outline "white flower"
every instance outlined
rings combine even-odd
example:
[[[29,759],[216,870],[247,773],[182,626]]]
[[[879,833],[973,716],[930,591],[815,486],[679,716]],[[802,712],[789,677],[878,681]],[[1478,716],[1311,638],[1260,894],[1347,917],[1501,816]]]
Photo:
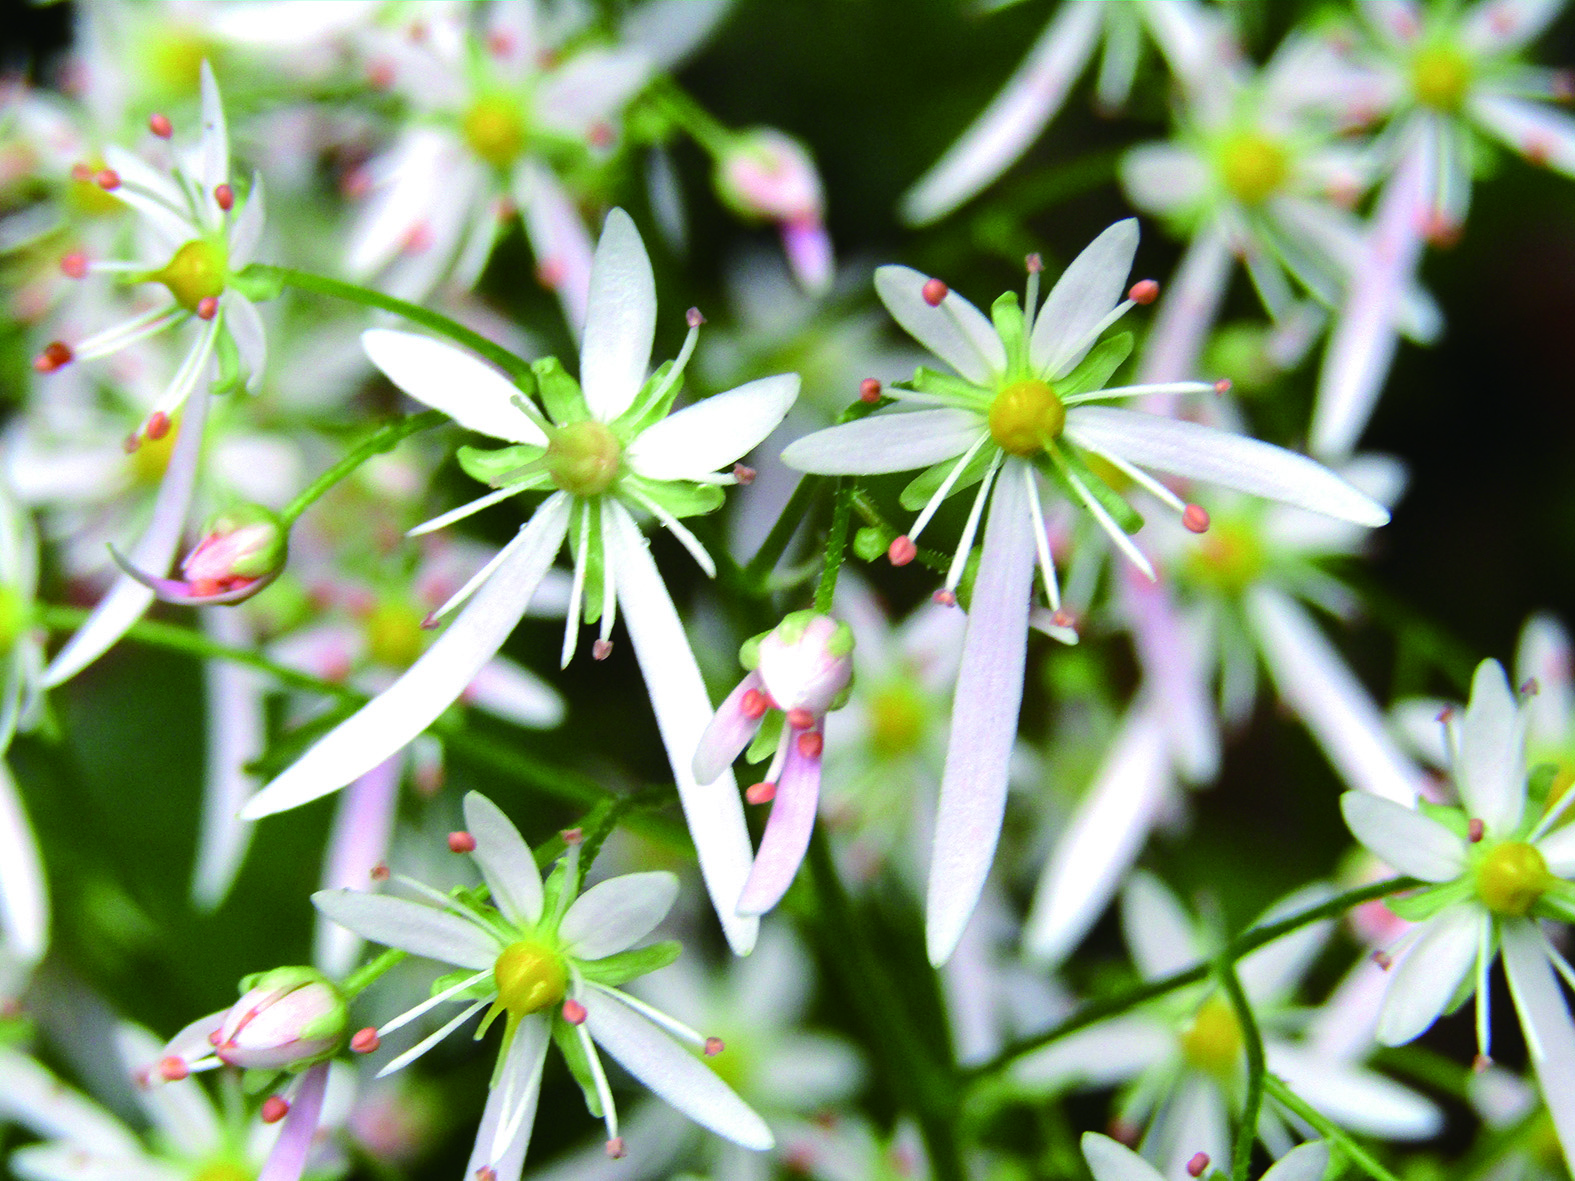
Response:
[[[672,943],[634,949],[665,917],[677,894],[677,879],[666,872],[637,873],[605,880],[579,896],[578,843],[543,884],[530,850],[508,818],[486,798],[471,792],[464,803],[474,855],[493,904],[481,905],[465,894],[447,896],[409,882],[437,905],[348,891],[320,891],[312,900],[325,914],[367,939],[457,966],[461,970],[438,981],[431,998],[380,1027],[379,1039],[450,999],[469,1003],[457,1017],[382,1068],[385,1075],[408,1064],[485,1008],[483,1027],[499,1016],[505,1019],[500,1059],[466,1175],[485,1169],[504,1181],[519,1177],[529,1141],[548,1043],[556,1039],[586,1094],[587,1105],[606,1122],[610,1152],[622,1153],[617,1112],[596,1049],[598,1045],[658,1095],[715,1133],[753,1150],[769,1149],[774,1139],[762,1119],[681,1042],[714,1055],[726,1049],[616,987],[672,961],[679,949]]]
[[[1073,261],[1039,309],[1036,268],[1031,268],[1026,310],[1008,293],[992,306],[995,324],[943,283],[901,266],[877,271],[876,290],[900,324],[954,368],[960,378],[920,369],[909,388],[891,387],[899,407],[798,439],[782,456],[793,467],[822,474],[869,475],[933,465],[903,493],[906,503],[924,505],[914,528],[890,547],[894,562],[911,561],[917,537],[947,496],[977,481],[980,486],[944,586],[949,597],[960,581],[989,498],[990,510],[970,607],[932,861],[927,923],[930,956],[944,963],[972,910],[993,857],[1004,808],[1007,767],[1020,704],[1030,596],[1036,557],[1050,607],[1061,608],[1040,483],[1047,477],[1088,510],[1113,544],[1152,577],[1152,567],[1128,536],[1143,520],[1090,466],[1089,459],[1111,466],[1171,507],[1194,530],[1207,528],[1207,512],[1184,503],[1144,468],[1222,485],[1373,527],[1389,520],[1384,508],[1308,458],[1257,441],[1199,425],[1093,403],[1153,393],[1201,393],[1216,389],[1210,382],[1104,387],[1131,347],[1129,335],[1098,339],[1135,301],[1119,301],[1139,238],[1135,220],[1110,227]]]
[[[1575,973],[1548,940],[1539,919],[1575,919],[1575,830],[1561,822],[1575,794],[1553,792],[1557,769],[1549,766],[1528,783],[1525,756],[1526,713],[1513,694],[1501,666],[1491,659],[1478,666],[1464,715],[1445,715],[1446,746],[1460,806],[1419,805],[1413,809],[1365,794],[1347,793],[1341,800],[1346,820],[1359,841],[1393,868],[1432,884],[1388,903],[1395,912],[1417,924],[1390,953],[1396,961],[1379,1019],[1378,1039],[1395,1046],[1421,1035],[1446,1009],[1475,993],[1478,1052],[1486,1060],[1491,1050],[1488,976],[1499,949],[1534,1067],[1567,1157],[1575,1146],[1575,1029],[1557,977],[1575,984]]]
[[[1082,1152],[1095,1181],[1164,1181],[1163,1175],[1139,1155],[1119,1142],[1098,1133],[1084,1132],[1081,1141]],[[1323,1141],[1310,1141],[1293,1149],[1263,1173],[1261,1181],[1321,1181],[1329,1165],[1330,1155],[1328,1147]],[[1212,1161],[1206,1158],[1197,1162],[1196,1170],[1190,1160],[1186,1170],[1189,1175],[1201,1176],[1212,1166],[1223,1172],[1229,1161]]]
[[[345,786],[412,740],[455,700],[502,644],[527,606],[567,538],[576,559],[563,651],[565,665],[575,651],[580,618],[601,622],[597,651],[606,653],[615,613],[621,607],[652,701],[710,895],[733,947],[744,954],[752,944],[758,921],[733,914],[752,852],[735,783],[727,773],[706,789],[696,783],[690,763],[712,709],[682,626],[632,513],[651,514],[681,541],[709,575],[715,565],[679,517],[715,510],[733,475],[716,473],[752,449],[779,423],[798,394],[795,374],[763,378],[669,414],[697,334],[698,314],[680,357],[645,379],[656,314],[654,282],[645,249],[627,213],[611,211],[594,263],[578,384],[551,358],[534,365],[547,416],[508,380],[459,349],[419,336],[386,330],[368,331],[363,340],[375,363],[409,394],[451,415],[460,424],[512,444],[496,452],[463,452],[469,473],[501,487],[418,528],[423,533],[525,492],[554,489],[511,542],[437,613],[465,604],[448,629],[397,682],[315,745],[252,800],[241,815],[253,819],[299,805]]]

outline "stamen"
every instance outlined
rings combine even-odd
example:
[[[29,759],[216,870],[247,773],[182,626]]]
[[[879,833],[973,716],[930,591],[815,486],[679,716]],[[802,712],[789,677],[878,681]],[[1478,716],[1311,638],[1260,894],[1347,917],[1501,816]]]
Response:
[[[905,535],[895,538],[888,548],[888,559],[893,566],[903,566],[912,562],[917,557],[917,547],[909,537]]]
[[[806,730],[814,725],[814,715],[807,709],[795,708],[787,711],[786,717],[789,725],[798,730]]]
[[[572,1025],[577,1026],[584,1022],[588,1012],[582,1004],[573,998],[568,998],[562,1005],[561,1013],[565,1021]]]
[[[497,1173],[491,1166],[482,1166],[476,1170],[474,1174],[476,1181],[497,1181]]]
[[[171,427],[171,423],[168,415],[161,411],[154,411],[148,418],[144,428],[144,433],[147,438],[157,441],[166,437]]]
[[[211,321],[217,314],[219,307],[219,302],[216,296],[207,296],[198,301],[195,314],[204,321]]]
[[[391,870],[386,862],[380,862],[373,867],[369,874],[370,879],[374,882],[385,882],[389,880],[391,876]]]
[[[590,540],[590,524],[591,506],[583,505],[581,512],[581,526],[578,534],[570,598],[565,617],[565,628],[559,668],[566,668],[575,653],[581,620],[584,589],[588,571]]]
[[[121,179],[116,171],[112,169],[106,168],[99,171],[94,177],[94,181],[98,186],[106,191],[113,191],[121,186]]]
[[[1031,337],[1037,310],[1040,275],[1043,269],[1042,257],[1037,253],[1029,253],[1024,261],[1028,275],[1025,292],[1024,313],[1025,318],[1024,333],[1025,337]]]
[[[1534,675],[1526,679],[1519,687],[1520,694],[1527,697],[1537,696],[1540,692],[1540,684],[1538,680]]]
[[[1468,840],[1472,843],[1478,843],[1484,838],[1485,832],[1485,822],[1480,818],[1471,818],[1468,823]]]
[[[1189,531],[1199,534],[1206,532],[1210,525],[1210,517],[1207,511],[1198,504],[1187,504],[1182,514],[1182,523]]]
[[[167,1081],[179,1081],[188,1077],[190,1072],[188,1065],[183,1059],[177,1056],[172,1055],[161,1059],[158,1064],[157,1069],[160,1076]]]
[[[349,1046],[353,1053],[364,1054],[374,1052],[380,1047],[381,1041],[376,1029],[372,1027],[365,1027],[354,1034],[350,1040]]]
[[[734,478],[740,486],[747,486],[753,483],[757,475],[757,470],[740,463],[735,463],[732,472]]]
[[[93,170],[88,164],[80,162],[71,167],[69,174],[73,180],[80,182],[90,182],[93,177]]]
[[[757,690],[751,689],[744,694],[741,700],[741,708],[746,717],[753,719],[757,719],[763,716],[769,706],[769,701],[766,695]]]
[[[797,746],[800,755],[805,758],[818,758],[822,754],[824,742],[822,734],[811,731],[800,734],[797,739]]]
[[[1388,953],[1382,950],[1376,950],[1371,953],[1370,959],[1382,970],[1387,971],[1393,966],[1393,957]]]
[[[1489,1067],[1493,1065],[1493,1060],[1489,1056],[1479,1053],[1474,1055],[1471,1065],[1471,1068],[1474,1073],[1480,1074],[1486,1071]]]
[[[261,1109],[261,1120],[266,1124],[277,1123],[287,1115],[290,1109],[289,1102],[279,1095],[271,1095],[263,1103]]]
[[[686,323],[692,329],[697,328],[707,321],[697,307],[690,307],[686,313]]]
[[[1060,609],[1059,586],[1049,545],[1049,536],[1045,523],[1036,480],[1032,468],[1024,467],[1024,476],[1036,546],[1036,551],[1042,577],[1045,583],[1047,598],[1052,609]]]
[[[924,284],[921,290],[921,295],[924,301],[931,307],[939,307],[949,292],[948,285],[938,278],[930,278]]]
[[[1153,303],[1159,294],[1159,284],[1154,279],[1145,279],[1137,282],[1129,290],[1128,297],[1134,303],[1141,305],[1148,305]]]
[[[1231,380],[1227,378],[1222,378],[1215,382],[1213,387],[1216,394],[1222,395],[1228,392],[1232,389],[1233,384]]]
[[[936,604],[947,607],[952,607],[957,605],[957,596],[953,591],[943,588],[934,592],[932,599]]]
[[[561,835],[566,845],[577,846],[583,842],[584,838],[583,828],[577,826],[562,831]]]
[[[162,139],[169,139],[173,133],[173,127],[169,118],[161,113],[154,113],[149,116],[149,130],[156,136]]]
[[[61,270],[67,276],[74,279],[83,279],[88,272],[88,264],[86,255],[81,252],[73,252],[66,255],[61,262]]]
[[[54,341],[46,346],[33,363],[35,370],[41,373],[52,373],[70,362],[73,358],[73,353],[70,347],[60,341]]]
[[[725,1048],[725,1044],[721,1038],[713,1036],[706,1038],[703,1050],[706,1057],[714,1057],[723,1052]]]
[[[880,381],[874,378],[866,378],[861,381],[859,387],[859,394],[860,400],[866,403],[875,403],[880,399],[882,392],[882,385]]]
[[[909,533],[905,536],[911,542],[920,535],[950,493],[963,472],[976,456],[990,435],[985,433],[957,460],[941,484],[925,505]],[[893,564],[904,564],[896,562],[893,558]]]
[[[1208,1154],[1200,1151],[1191,1157],[1186,1164],[1186,1172],[1193,1178],[1200,1178],[1208,1168],[1210,1163],[1210,1158]]]
[[[745,797],[748,803],[757,805],[767,803],[774,799],[776,792],[776,784],[769,782],[761,782],[753,785],[746,790]]]
[[[449,833],[447,837],[447,845],[450,851],[457,854],[466,854],[474,852],[477,846],[476,839],[471,833],[464,831],[455,831]]]
[[[1001,461],[998,457],[986,474],[967,518],[960,542],[945,580],[945,589],[953,592],[960,581],[979,526],[985,502],[1000,466]]]
[[[593,642],[592,651],[593,659],[597,661],[606,660],[612,653],[613,645],[610,640],[599,638]]]
[[[606,1141],[605,1148],[607,1156],[612,1159],[621,1159],[626,1153],[625,1143],[622,1137],[613,1137]]]

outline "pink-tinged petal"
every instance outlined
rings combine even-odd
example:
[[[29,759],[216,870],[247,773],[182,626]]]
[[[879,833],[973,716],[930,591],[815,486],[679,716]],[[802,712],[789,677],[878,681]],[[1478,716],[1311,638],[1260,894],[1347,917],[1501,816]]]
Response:
[[[941,159],[902,197],[900,209],[903,219],[912,225],[925,225],[942,217],[982,190],[1016,161],[1062,105],[1070,88],[1092,54],[1104,14],[1097,4],[1069,4],[1063,5],[1000,93]]]
[[[758,671],[751,671],[723,702],[702,734],[693,759],[693,772],[696,781],[703,785],[712,783],[725,772],[749,744],[761,724],[764,713],[751,717],[744,711],[743,702],[747,694],[762,691],[763,681]]]
[[[150,522],[129,555],[136,566],[143,569],[167,570],[173,560],[183,532],[197,477],[209,400],[208,392],[202,390],[191,397],[177,429],[177,438],[154,501]],[[46,688],[60,685],[103,654],[143,615],[153,601],[155,594],[129,576],[121,576],[44,672],[43,683]]]
[[[1430,1028],[1448,1004],[1477,958],[1483,924],[1490,921],[1478,907],[1467,904],[1451,906],[1428,921],[1422,934],[1402,960],[1391,971],[1391,978],[1379,1021],[1377,1037],[1380,1044],[1393,1046],[1409,1042]],[[1365,796],[1357,798],[1380,804],[1385,803]]]
[[[1182,211],[1191,212],[1206,195],[1212,172],[1209,161],[1194,149],[1164,141],[1136,145],[1121,157],[1119,172],[1122,188],[1131,202],[1148,213],[1175,214]],[[1193,241],[1210,234],[1213,225],[1206,225]]]
[[[304,1171],[309,1153],[320,1122],[331,1063],[321,1062],[309,1068],[304,1074],[290,1101],[290,1106],[279,1135],[258,1177],[258,1181],[299,1181]]]
[[[986,429],[983,417],[974,411],[949,408],[916,411],[893,410],[817,431],[792,442],[782,453],[782,462],[797,470],[828,475],[866,475],[906,471],[960,456],[969,449]]]
[[[550,1024],[544,1019],[533,1015],[519,1023],[489,1093],[472,1152],[464,1174],[466,1178],[478,1177],[483,1169],[491,1169],[497,1181],[516,1181],[520,1178],[533,1127],[545,1059],[550,1040]],[[510,1121],[514,1125],[511,1135],[507,1135]]]
[[[1187,86],[1196,87],[1207,83],[1209,72],[1220,70],[1230,46],[1227,39],[1229,32],[1215,11],[1193,0],[1171,0],[1165,4],[1141,4],[1137,10],[1148,25],[1149,31],[1172,71]]]
[[[4,934],[3,948],[32,964],[42,957],[48,942],[50,914],[49,897],[39,851],[14,781],[5,762],[0,759],[0,933]]]
[[[256,787],[255,779],[245,768],[262,753],[266,739],[265,697],[267,685],[257,672],[227,660],[210,660],[204,667],[209,713],[204,795],[196,866],[193,873],[192,899],[199,908],[212,909],[225,899],[244,858],[250,840],[251,826],[239,820],[237,814]],[[251,648],[256,639],[246,619],[237,613],[217,612],[202,615],[203,630],[214,642],[237,648]]]
[[[1538,930],[1535,920],[1513,920],[1501,923],[1500,930],[1506,974],[1542,1094],[1552,1119],[1567,1161],[1575,1157],[1575,1029],[1565,997],[1549,961],[1545,938]]]
[[[109,550],[112,559],[124,575],[152,592],[159,601],[183,606],[205,606],[232,605],[253,597],[273,581],[282,570],[282,566],[259,578],[240,580],[238,584],[223,590],[209,591],[205,585],[186,580],[156,577],[140,569],[111,544]]]
[[[1530,618],[1522,628],[1516,654],[1515,683],[1520,686],[1535,681],[1536,691],[1525,700],[1523,708],[1526,715],[1528,737],[1534,745],[1559,743],[1563,739],[1575,714],[1575,688],[1572,684],[1572,670],[1575,666],[1569,635],[1561,623],[1549,614],[1540,613]]]
[[[397,754],[381,763],[352,782],[339,802],[332,828],[321,883],[323,890],[346,889],[366,890],[373,887],[373,870],[386,860],[391,845],[403,758]],[[314,928],[314,966],[335,979],[346,974],[354,967],[362,945],[361,937],[319,914]]]
[[[517,168],[514,186],[515,199],[522,211],[525,229],[541,276],[557,294],[573,336],[578,340],[583,334],[588,309],[593,251],[591,236],[579,211],[550,169],[534,160],[527,159]]]
[[[611,422],[630,406],[645,380],[653,340],[657,302],[650,261],[634,223],[622,209],[610,210],[592,262],[585,330],[581,350],[581,385],[592,416],[603,422]]]
[[[614,991],[593,986],[583,997],[587,1027],[595,1041],[634,1077],[661,1098],[712,1132],[746,1148],[762,1152],[774,1146],[774,1138],[763,1120],[731,1090],[713,1070],[657,1026],[627,1006]]]
[[[1158,704],[1154,711],[1167,734],[1171,753],[1181,774],[1191,782],[1211,782],[1218,771],[1220,752],[1219,724],[1207,672],[1199,655],[1199,640],[1178,613],[1168,583],[1130,575],[1121,579],[1121,591],[1146,683],[1151,687]]]
[[[1106,1136],[1092,1132],[1085,1132],[1081,1139],[1082,1152],[1095,1181],[1163,1181],[1162,1176],[1154,1166],[1124,1145]]]
[[[506,377],[465,350],[435,339],[407,332],[373,328],[363,333],[360,340],[370,360],[400,389],[414,399],[445,414],[465,428],[506,441],[546,446],[547,439],[539,426],[514,403],[522,392]]]
[[[1197,961],[1203,951],[1191,920],[1172,891],[1151,873],[1140,870],[1132,874],[1122,892],[1121,905],[1121,922],[1123,934],[1140,973],[1146,979],[1157,979],[1181,969]]]
[[[1203,343],[1216,320],[1234,260],[1225,233],[1213,222],[1192,239],[1173,277],[1161,289],[1156,314],[1137,372],[1138,383],[1155,383],[1185,380],[1197,376]]]
[[[678,895],[678,878],[669,872],[654,871],[619,876],[597,884],[578,897],[569,907],[559,928],[559,934],[569,952],[581,960],[596,960],[628,949],[650,934],[666,917]]]
[[[466,701],[495,716],[532,729],[544,729],[558,726],[564,715],[564,702],[556,691],[533,673],[504,657],[496,657],[481,668],[466,690],[464,696]]]
[[[1402,46],[1415,41],[1423,27],[1423,14],[1419,5],[1411,0],[1358,0],[1357,7],[1360,14],[1379,35],[1393,45]]]
[[[821,221],[807,218],[788,220],[782,224],[780,232],[785,255],[795,278],[808,294],[819,296],[830,290],[835,274],[835,263],[832,243],[829,234]]]
[[[703,44],[730,9],[730,0],[649,0],[629,10],[620,27],[620,39],[626,44],[638,47],[660,67],[667,68],[677,65]]]
[[[654,480],[694,479],[731,465],[759,445],[781,423],[799,394],[800,382],[798,374],[782,374],[755,380],[695,403],[654,423],[631,441],[624,455],[632,471]]]
[[[442,198],[444,185],[456,175],[463,150],[455,135],[445,130],[419,124],[404,132],[389,150],[368,166],[379,174],[375,190],[351,230],[344,267],[352,277],[367,278],[397,259],[417,228],[425,224]]]
[[[1460,29],[1461,42],[1482,53],[1492,55],[1509,53],[1525,47],[1546,29],[1565,7],[1563,0],[1486,0],[1475,5],[1466,13]]]
[[[478,792],[470,792],[465,796],[463,808],[468,829],[475,841],[473,855],[492,894],[494,903],[509,921],[519,927],[533,926],[541,919],[543,908],[543,888],[539,871],[532,853],[515,826],[495,803]]]
[[[344,890],[316,892],[312,897],[313,904],[333,921],[374,942],[475,971],[493,966],[500,950],[495,938],[456,914],[402,898]]]
[[[1219,485],[1373,527],[1388,523],[1389,511],[1320,464],[1305,456],[1254,439],[1186,421],[1109,407],[1078,406],[1068,410],[1066,431],[1073,441],[1097,453],[1114,455],[1142,467]]]
[[[1169,1150],[1161,1155],[1161,1170],[1165,1176],[1178,1178],[1184,1174],[1187,1163],[1200,1151],[1212,1161],[1223,1162],[1231,1158],[1231,1139],[1224,1095],[1214,1080],[1196,1072],[1184,1075],[1162,1138]]]
[[[1265,1048],[1268,1068],[1285,1081],[1297,1095],[1343,1127],[1358,1134],[1396,1140],[1424,1140],[1437,1135],[1443,1126],[1443,1117],[1437,1106],[1421,1095],[1377,1073],[1353,1064],[1325,1058],[1292,1044],[1270,1042]],[[1323,1162],[1309,1180],[1316,1181],[1323,1176]],[[1271,1170],[1278,1179],[1285,1174]]]
[[[1168,788],[1172,785],[1162,711],[1151,702],[1135,707],[1113,743],[1096,778],[1080,800],[1077,811],[1061,833],[1040,878],[1022,938],[1028,955],[1044,966],[1056,965],[1077,945],[1100,916],[1142,848],[1157,817]]]
[[[1304,609],[1277,589],[1259,585],[1250,591],[1246,602],[1247,616],[1258,639],[1260,650],[1284,702],[1303,720],[1339,773],[1352,787],[1406,806],[1415,801],[1426,777],[1396,746],[1375,703]]]
[[[737,903],[739,914],[760,915],[774,908],[792,883],[807,850],[817,810],[822,766],[820,754],[808,755],[801,751],[796,737],[790,737],[786,757],[777,784],[771,811],[752,869]]]
[[[948,290],[938,305],[932,305],[924,296],[930,278],[906,266],[889,265],[878,268],[874,277],[877,294],[895,320],[914,338],[966,379],[980,386],[989,386],[1005,371],[1006,361],[1004,347],[990,320],[973,304],[954,291]]]
[[[134,1089],[134,1099],[148,1120],[167,1143],[181,1145],[195,1157],[219,1149],[221,1136],[219,1116],[205,1089],[199,1085],[177,1084]],[[113,1034],[120,1064],[130,1076],[152,1065],[169,1052],[142,1027],[123,1022],[114,1029]],[[222,1014],[213,1014],[191,1024],[171,1041],[170,1046],[185,1051],[179,1055],[189,1061],[198,1056],[195,1049],[186,1050],[194,1040],[194,1031],[216,1029]],[[209,1049],[203,1032],[204,1049]]]
[[[1094,342],[1091,333],[1121,301],[1140,237],[1136,219],[1129,218],[1112,224],[1079,253],[1058,279],[1035,316],[1030,346],[1031,363],[1035,371],[1054,379],[1064,375],[1082,359]]]
[[[612,120],[633,95],[642,88],[651,75],[652,63],[647,54],[624,48],[595,47],[580,50],[562,66],[543,77],[532,96],[534,114],[543,126],[565,135],[583,137],[598,123]]]
[[[141,1150],[137,1140],[122,1123],[89,1099],[73,1090],[29,1056],[6,1047],[0,1047],[0,1118],[23,1126],[42,1138],[67,1141],[85,1151],[112,1156],[137,1157]]]
[[[604,517],[604,535],[615,573],[617,600],[647,686],[706,886],[730,946],[739,955],[749,954],[758,934],[758,920],[737,915],[734,907],[752,862],[752,847],[736,783],[731,773],[726,771],[707,787],[699,784],[693,773],[692,760],[712,715],[710,701],[681,622],[636,523],[619,502],[608,501]]]
[[[1484,820],[1489,835],[1504,839],[1519,824],[1525,803],[1525,722],[1503,669],[1496,660],[1483,661],[1475,671],[1470,699],[1459,728],[1459,755],[1454,779],[1470,815]]]
[[[175,250],[191,238],[192,229],[187,219],[175,210],[186,207],[184,196],[172,185],[168,174],[153,168],[131,152],[112,144],[104,147],[105,164],[120,176],[122,183],[111,195],[136,211],[140,219],[170,251]]]
[[[926,928],[929,959],[936,967],[948,960],[973,912],[992,863],[1004,813],[1009,766],[1020,711],[1027,640],[1027,619],[1036,552],[1025,483],[1018,479],[1002,479],[994,491],[970,608],[950,727],[950,737],[939,802],[928,886]]]
[[[1427,881],[1440,882],[1452,880],[1464,871],[1466,864],[1465,841],[1438,822],[1410,807],[1364,792],[1348,791],[1341,796],[1341,810],[1354,836],[1381,860],[1398,871]]]
[[[492,658],[520,618],[566,537],[569,500],[560,493],[549,498],[505,549],[505,557],[435,643],[394,684],[318,742],[248,803],[241,816],[253,819],[298,806],[340,788],[398,751],[428,726],[461,694],[483,665]]]

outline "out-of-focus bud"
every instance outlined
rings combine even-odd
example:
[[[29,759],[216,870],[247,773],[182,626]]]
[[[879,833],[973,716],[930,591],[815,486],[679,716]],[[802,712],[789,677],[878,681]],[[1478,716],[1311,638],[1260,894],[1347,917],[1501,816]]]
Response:
[[[844,703],[852,681],[854,637],[847,625],[810,610],[789,614],[776,628],[762,637],[744,653],[745,662],[758,670],[770,699],[783,711],[803,710],[818,716]]]
[[[288,533],[278,515],[261,505],[247,504],[225,510],[214,517],[206,527],[202,538],[182,562],[180,579],[159,578],[138,569],[112,548],[114,559],[126,573],[149,588],[163,601],[191,605],[221,605],[237,603],[257,594],[274,580],[286,564]]]
[[[775,129],[759,128],[740,133],[716,159],[715,185],[721,199],[744,218],[775,222],[781,230],[786,254],[798,280],[811,292],[823,292],[830,284],[833,273],[832,248],[824,227],[824,197],[820,177],[810,154],[799,141]]]
[[[309,967],[284,967],[243,980],[243,995],[222,1019],[214,1049],[220,1060],[237,1067],[263,1070],[298,1069],[331,1056],[345,1045],[349,1021],[347,1004],[339,989],[322,974]]]

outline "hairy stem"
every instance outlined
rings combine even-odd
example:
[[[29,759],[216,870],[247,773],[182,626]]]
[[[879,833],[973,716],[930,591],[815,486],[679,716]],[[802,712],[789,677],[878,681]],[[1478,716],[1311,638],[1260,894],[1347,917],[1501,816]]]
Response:
[[[295,497],[279,514],[285,527],[289,529],[300,515],[317,500],[373,456],[389,451],[404,438],[450,421],[448,416],[437,410],[429,410],[424,412],[401,416],[379,427],[341,459],[323,472]]]
[[[1235,969],[1234,958],[1222,958],[1219,967],[1221,983],[1233,1009],[1243,1037],[1247,1062],[1247,1086],[1240,1129],[1235,1143],[1232,1165],[1232,1181],[1248,1181],[1253,1148],[1257,1138],[1257,1128],[1264,1090],[1265,1076],[1265,1056],[1261,1033]]]

